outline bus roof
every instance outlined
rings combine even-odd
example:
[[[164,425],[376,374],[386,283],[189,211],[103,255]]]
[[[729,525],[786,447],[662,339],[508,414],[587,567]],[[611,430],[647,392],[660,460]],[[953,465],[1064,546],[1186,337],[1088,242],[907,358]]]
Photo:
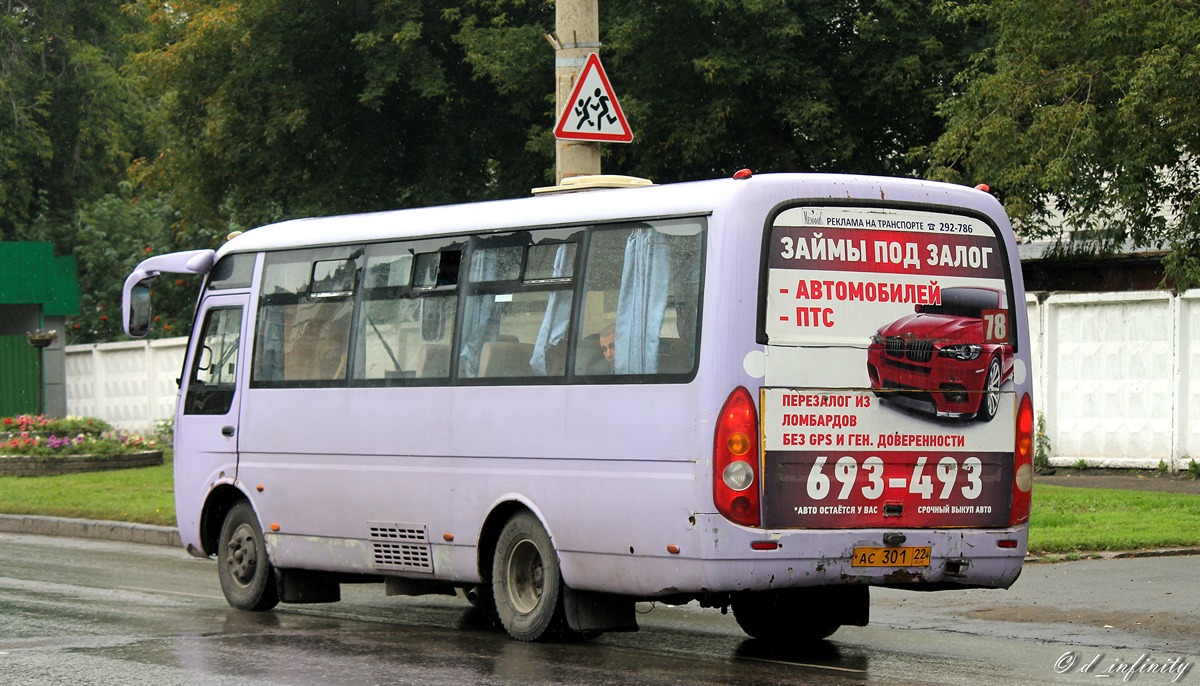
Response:
[[[218,250],[218,258],[230,252],[251,252],[335,244],[369,243],[396,239],[570,225],[610,221],[648,219],[713,213],[736,192],[761,192],[776,203],[786,198],[823,199],[829,200],[868,199],[969,207],[1003,221],[1005,215],[994,197],[968,187],[914,179],[828,174],[763,174],[744,179],[722,179],[621,189],[605,189],[535,196],[524,198],[290,220],[259,227],[231,239]]]

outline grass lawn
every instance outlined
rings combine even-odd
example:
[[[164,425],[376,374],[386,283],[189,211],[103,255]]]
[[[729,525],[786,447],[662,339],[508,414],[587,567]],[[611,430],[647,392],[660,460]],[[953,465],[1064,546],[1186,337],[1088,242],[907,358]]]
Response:
[[[176,522],[173,495],[173,480],[171,450],[164,452],[164,464],[153,467],[45,477],[0,477],[0,514],[25,514],[120,521],[174,526]]]
[[[1200,546],[1200,495],[1177,494],[1039,485],[1035,489],[1029,549],[1038,553],[1070,553],[1101,550],[1125,550],[1166,547]],[[74,517],[168,525],[175,525],[170,450],[166,453],[163,465],[157,467],[37,478],[0,477],[0,513]]]
[[[1035,552],[1066,553],[1093,550],[1127,550],[1168,547],[1200,546],[1200,495],[1039,485],[1035,487],[1029,548]]]

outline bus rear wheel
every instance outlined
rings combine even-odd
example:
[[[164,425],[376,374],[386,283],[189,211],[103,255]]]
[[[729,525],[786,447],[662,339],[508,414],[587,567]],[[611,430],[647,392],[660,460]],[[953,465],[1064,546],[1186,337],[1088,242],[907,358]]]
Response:
[[[233,506],[225,517],[218,545],[218,574],[223,593],[231,606],[245,611],[268,611],[280,602],[274,569],[268,558],[263,533],[255,512],[247,501],[243,500]]]
[[[492,587],[497,615],[510,636],[521,641],[536,641],[563,635],[566,626],[562,596],[563,587],[557,556],[550,538],[536,517],[527,511],[516,515],[506,523],[498,539],[492,567]]]
[[[833,618],[823,615],[822,606],[808,589],[790,589],[775,591],[745,592],[736,594],[730,599],[734,615],[740,627],[751,637],[767,641],[816,641],[829,637],[839,629],[841,624]]]

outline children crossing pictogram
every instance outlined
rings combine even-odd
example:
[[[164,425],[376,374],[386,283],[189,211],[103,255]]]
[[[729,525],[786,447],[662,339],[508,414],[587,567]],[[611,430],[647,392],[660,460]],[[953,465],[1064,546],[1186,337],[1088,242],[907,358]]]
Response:
[[[633,135],[597,54],[592,53],[588,57],[562,112],[554,132],[557,139],[611,142],[632,142]]]

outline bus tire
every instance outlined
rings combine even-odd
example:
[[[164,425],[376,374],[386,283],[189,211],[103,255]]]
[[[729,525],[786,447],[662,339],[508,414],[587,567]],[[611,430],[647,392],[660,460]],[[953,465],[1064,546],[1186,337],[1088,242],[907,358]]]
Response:
[[[492,567],[492,587],[497,615],[510,636],[520,641],[537,641],[555,637],[562,634],[565,627],[562,593],[563,586],[557,556],[550,538],[537,518],[530,512],[521,512],[512,517],[505,525],[498,539]]]
[[[766,641],[793,641],[810,642],[825,639],[837,631],[842,625],[831,618],[820,616],[821,604],[812,602],[812,596],[803,589],[775,591],[744,592],[733,595],[731,603],[735,619],[744,632],[754,638]]]
[[[278,604],[279,596],[275,571],[268,558],[263,533],[255,512],[247,501],[243,500],[235,504],[226,515],[221,532],[218,547],[218,572],[221,588],[229,604],[238,609],[257,612],[270,610]]]

